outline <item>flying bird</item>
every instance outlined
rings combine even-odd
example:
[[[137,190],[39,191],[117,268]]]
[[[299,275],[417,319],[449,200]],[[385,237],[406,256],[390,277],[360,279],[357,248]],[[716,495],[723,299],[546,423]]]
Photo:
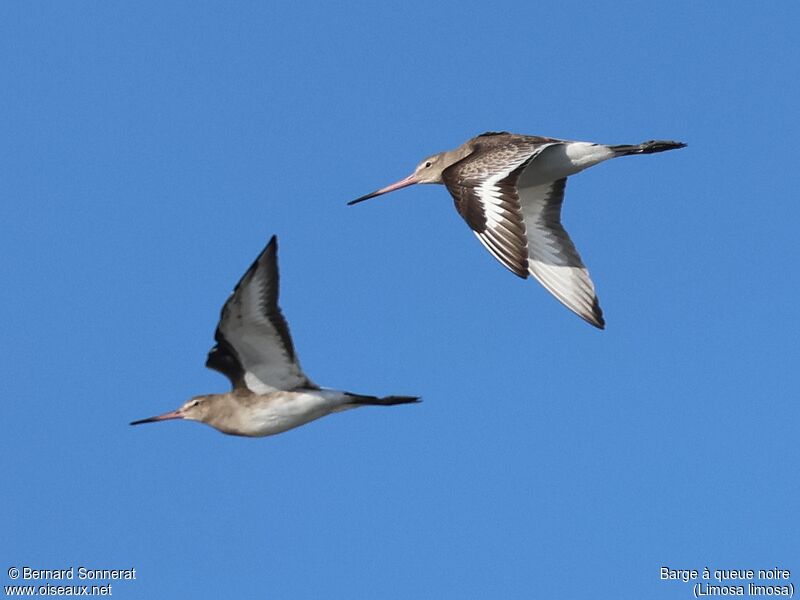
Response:
[[[255,437],[274,435],[302,425],[332,413],[362,406],[388,406],[419,402],[419,397],[403,396],[378,397],[318,387],[305,375],[297,358],[287,323],[278,304],[279,278],[277,259],[277,240],[275,235],[238,283],[222,308],[220,321],[215,333],[215,344],[208,354],[206,366],[222,373],[230,379],[232,392],[195,396],[174,411],[132,422],[131,425],[177,419],[197,421],[209,425],[226,434]]]
[[[565,306],[594,326],[603,330],[605,323],[592,280],[573,243],[561,223],[561,211],[567,177],[609,159],[635,154],[650,154],[685,147],[682,142],[653,140],[634,145],[610,145],[500,132],[487,132],[469,140],[454,150],[439,153],[424,159],[408,177],[349,202],[348,206],[416,183],[439,183],[445,185],[453,198],[456,209],[488,251],[503,265],[521,278],[534,277]]]

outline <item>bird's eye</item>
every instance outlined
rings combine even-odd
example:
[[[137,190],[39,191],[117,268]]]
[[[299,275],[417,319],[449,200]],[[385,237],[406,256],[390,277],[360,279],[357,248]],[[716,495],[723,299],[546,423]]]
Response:
[[[426,168],[430,167],[432,163],[429,161],[428,160],[425,164],[425,168]]]

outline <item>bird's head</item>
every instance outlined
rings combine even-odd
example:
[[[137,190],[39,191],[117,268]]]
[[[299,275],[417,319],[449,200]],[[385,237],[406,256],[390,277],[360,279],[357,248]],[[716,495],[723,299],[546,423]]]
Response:
[[[413,175],[416,179],[416,183],[442,183],[442,171],[449,165],[443,163],[446,153],[439,153],[430,156],[422,160],[417,166]]]
[[[451,153],[447,152],[443,152],[428,157],[419,163],[412,174],[401,180],[351,201],[346,204],[352,205],[377,196],[418,183],[442,183],[442,173],[451,163],[447,159]]]
[[[176,419],[181,419],[205,422],[206,418],[208,414],[212,395],[204,395],[194,397],[187,401],[178,409],[159,415],[148,418],[135,421],[129,424],[133,425]]]

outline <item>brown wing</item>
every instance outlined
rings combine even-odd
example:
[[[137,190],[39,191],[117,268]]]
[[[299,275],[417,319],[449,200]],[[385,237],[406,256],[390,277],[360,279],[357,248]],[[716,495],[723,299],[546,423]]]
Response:
[[[528,277],[528,253],[525,227],[516,186],[520,174],[530,162],[546,147],[552,144],[555,140],[503,133],[485,133],[470,141],[472,152],[443,171],[442,179],[454,199],[456,209],[481,242],[498,261],[518,276],[524,278]]]

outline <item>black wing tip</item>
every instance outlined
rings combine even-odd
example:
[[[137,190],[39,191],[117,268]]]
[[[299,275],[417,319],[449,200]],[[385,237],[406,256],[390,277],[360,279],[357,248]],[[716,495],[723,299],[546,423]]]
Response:
[[[583,317],[588,323],[601,330],[605,330],[606,323],[603,314],[602,310],[599,305],[599,301],[596,296],[593,303],[591,315],[588,315]]]
[[[252,270],[257,267],[262,258],[268,255],[277,255],[278,243],[277,235],[273,234],[265,246],[256,259],[253,263],[248,271]]]
[[[578,315],[586,322],[596,328],[600,330],[606,330],[606,323],[602,315],[592,314],[590,315]]]
[[[278,246],[278,242],[277,235],[273,234],[270,238],[268,242],[254,263],[255,265],[260,261],[262,257],[269,255],[277,255]]]
[[[268,242],[238,281],[234,287],[233,294],[235,294],[238,290],[259,267],[265,257],[272,257],[275,261],[276,269],[277,271],[277,250],[278,244],[277,235],[273,234]]]
[[[277,235],[273,234],[268,243],[254,261],[243,276],[236,288],[237,289],[247,279],[261,269],[270,269],[272,272],[272,276],[277,282],[278,276],[278,260],[277,256],[278,248],[278,244]],[[276,302],[277,300],[277,290],[276,292]]]

